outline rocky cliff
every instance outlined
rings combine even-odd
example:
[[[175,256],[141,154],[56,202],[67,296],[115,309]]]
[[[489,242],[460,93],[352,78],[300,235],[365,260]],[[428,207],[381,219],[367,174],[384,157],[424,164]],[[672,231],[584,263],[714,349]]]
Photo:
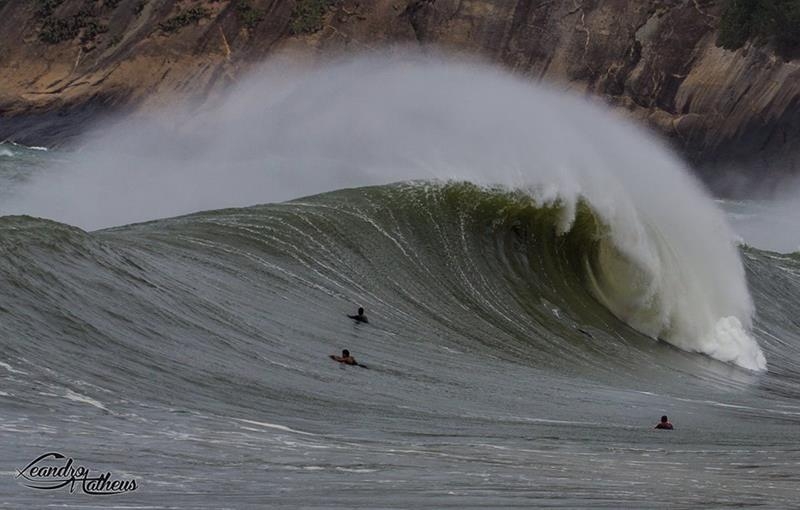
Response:
[[[573,91],[600,96],[624,113],[663,132],[690,159],[707,167],[737,165],[785,173],[800,166],[794,147],[800,139],[800,60],[785,60],[766,47],[749,44],[734,52],[717,47],[718,27],[725,0],[338,0],[40,0],[30,1],[0,0],[0,140],[10,136],[24,142],[60,143],[103,114],[128,110],[146,111],[181,97],[205,98],[221,90],[267,56],[290,51],[294,58],[317,62],[332,53],[373,49],[396,43],[443,48],[480,55],[532,80],[542,80]]]

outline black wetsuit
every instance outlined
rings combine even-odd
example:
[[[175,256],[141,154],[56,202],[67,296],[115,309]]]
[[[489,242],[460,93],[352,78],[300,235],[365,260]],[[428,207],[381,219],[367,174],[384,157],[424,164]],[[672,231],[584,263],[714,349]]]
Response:
[[[358,315],[348,315],[349,318],[353,319],[357,322],[365,323],[369,323],[368,319],[367,319],[366,315],[362,314]]]

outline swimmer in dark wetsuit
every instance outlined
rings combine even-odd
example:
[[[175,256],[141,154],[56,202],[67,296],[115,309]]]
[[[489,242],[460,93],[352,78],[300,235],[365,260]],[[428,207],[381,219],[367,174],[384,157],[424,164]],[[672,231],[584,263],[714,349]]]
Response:
[[[357,322],[364,323],[369,323],[368,319],[364,313],[364,307],[359,307],[357,315],[348,315],[349,318],[353,319]]]
[[[668,421],[668,417],[666,415],[662,416],[660,421],[655,427],[655,429],[658,429],[673,430],[673,425]]]
[[[341,356],[333,355],[328,356],[334,360],[341,363],[349,365],[354,365],[354,366],[358,365],[354,357],[351,356],[349,350],[344,349]]]

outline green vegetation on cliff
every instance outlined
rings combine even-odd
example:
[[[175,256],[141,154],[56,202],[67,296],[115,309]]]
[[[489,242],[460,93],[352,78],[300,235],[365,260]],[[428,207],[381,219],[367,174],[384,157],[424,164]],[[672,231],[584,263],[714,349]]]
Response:
[[[337,0],[298,0],[293,10],[290,25],[291,33],[296,34],[312,33],[322,29],[325,14],[328,9],[335,4]]]
[[[77,13],[66,17],[54,17],[54,11],[64,0],[39,0],[36,16],[42,20],[41,28],[38,36],[41,41],[48,44],[56,44],[74,39],[83,31],[81,37],[81,43],[88,43],[94,41],[97,36],[108,31],[108,27],[98,19],[98,14],[92,2],[86,2]]]
[[[164,32],[168,33],[177,32],[182,28],[190,24],[199,22],[201,19],[208,18],[212,12],[208,9],[203,7],[194,7],[179,12],[178,14],[159,24],[159,28]]]
[[[722,15],[718,40],[718,44],[724,48],[734,50],[742,47],[747,41],[751,40],[758,44],[773,43],[778,53],[785,57],[796,57],[800,52],[800,0],[730,0],[725,8]]]

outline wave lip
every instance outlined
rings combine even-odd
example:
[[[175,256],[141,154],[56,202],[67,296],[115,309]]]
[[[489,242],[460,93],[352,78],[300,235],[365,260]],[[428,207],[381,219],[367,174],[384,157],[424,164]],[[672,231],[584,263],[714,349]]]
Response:
[[[752,309],[749,295],[739,281],[742,268],[737,266],[738,258],[727,263],[729,280],[724,272],[709,279],[709,271],[718,270],[714,261],[725,261],[725,244],[719,245],[722,257],[707,259],[707,248],[701,244],[699,253],[693,239],[685,240],[678,234],[668,235],[657,223],[644,225],[642,245],[636,250],[617,247],[613,230],[600,240],[594,260],[587,264],[586,273],[590,291],[602,304],[618,317],[639,331],[653,338],[660,338],[686,351],[703,353],[721,361],[729,362],[753,371],[766,370],[766,358],[750,332]],[[727,292],[740,293],[738,303]],[[690,248],[681,250],[681,243]]]
[[[749,332],[752,307],[746,288],[737,278],[743,271],[736,251],[732,244],[721,243],[710,247],[694,234],[684,235],[682,228],[671,232],[658,216],[651,217],[653,211],[628,209],[629,216],[612,218],[614,224],[586,198],[580,196],[576,202],[567,202],[556,195],[542,202],[542,193],[531,189],[524,192],[486,189],[480,192],[458,194],[461,207],[492,212],[483,220],[494,225],[499,223],[513,230],[523,227],[537,234],[528,249],[536,252],[535,259],[563,258],[569,263],[561,268],[573,272],[583,282],[587,291],[608,310],[630,326],[651,338],[664,340],[686,351],[702,353],[753,371],[766,370],[766,360],[758,344]],[[470,189],[470,184],[450,184],[443,190]],[[566,275],[551,275],[555,280],[563,279]]]

